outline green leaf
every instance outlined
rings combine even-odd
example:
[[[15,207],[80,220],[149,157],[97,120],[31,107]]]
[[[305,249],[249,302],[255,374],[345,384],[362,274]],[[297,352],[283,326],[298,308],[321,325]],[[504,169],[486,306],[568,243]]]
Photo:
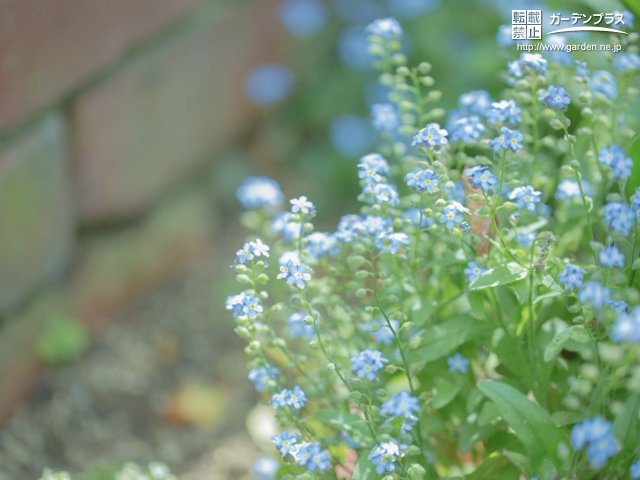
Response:
[[[633,165],[631,174],[627,181],[626,186],[628,195],[632,195],[635,191],[640,185],[640,136],[637,136],[633,144],[626,150],[626,154],[633,160]],[[640,5],[636,8],[640,11]],[[640,13],[636,13],[637,16]]]
[[[507,450],[503,450],[502,453],[507,459],[519,469],[521,473],[528,477],[531,470],[531,466],[529,458],[527,456],[520,453]]]
[[[585,419],[585,415],[583,412],[567,411],[557,411],[552,414],[552,418],[554,422],[558,427],[562,427],[568,425],[579,423]]]
[[[557,333],[547,346],[544,353],[544,360],[548,362],[552,361],[567,345],[571,340],[581,344],[587,344],[592,342],[591,337],[583,325],[574,325]]]
[[[554,423],[550,415],[538,405],[527,398],[524,394],[507,384],[492,380],[487,380],[479,383],[478,388],[497,405],[503,418],[526,449],[530,456],[534,473],[545,478],[550,477],[561,466],[557,455],[559,445],[566,442],[564,434]]]
[[[330,425],[340,431],[342,431],[350,435],[357,444],[367,444],[370,440],[370,435],[364,420],[358,416],[351,414],[339,409],[331,409],[318,412],[314,418],[326,425]]]
[[[360,457],[353,472],[351,479],[354,480],[368,480],[378,477],[374,467],[368,459],[366,454],[363,453]]]
[[[639,425],[640,421],[638,417],[640,409],[640,394],[637,393],[630,396],[625,403],[621,412],[614,421],[613,428],[614,434],[624,449],[628,447],[635,448],[637,445],[640,429]]]
[[[414,362],[431,362],[447,355],[469,340],[479,340],[491,332],[494,327],[491,323],[478,320],[470,316],[457,316],[441,324],[427,327],[420,347],[414,350],[409,352],[409,358]]]
[[[433,395],[431,405],[434,408],[439,409],[444,407],[450,403],[455,398],[462,388],[464,384],[463,377],[460,376],[452,380],[443,379],[436,382],[433,392]]]
[[[489,269],[482,274],[470,284],[470,290],[472,291],[487,288],[492,288],[497,286],[510,284],[525,279],[528,273],[528,270],[514,262],[512,262]]]
[[[508,472],[504,471],[506,467],[510,467],[509,461],[503,456],[496,452],[492,452],[477,469],[465,476],[465,480],[483,480],[487,479],[496,480],[501,479],[514,478],[514,471]],[[513,471],[512,467],[508,469]]]

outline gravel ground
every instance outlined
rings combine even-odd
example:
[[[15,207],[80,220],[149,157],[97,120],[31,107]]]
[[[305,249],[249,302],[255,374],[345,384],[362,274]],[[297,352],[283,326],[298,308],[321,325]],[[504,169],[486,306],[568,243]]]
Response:
[[[46,371],[36,391],[0,432],[0,480],[37,480],[45,465],[80,472],[117,465],[127,460],[143,462],[160,459],[191,480],[241,479],[256,452],[245,432],[245,415],[253,403],[252,389],[247,381],[241,344],[232,332],[232,322],[213,292],[221,289],[214,281],[222,273],[206,266],[145,299],[137,306],[108,325],[87,353],[71,364]]]

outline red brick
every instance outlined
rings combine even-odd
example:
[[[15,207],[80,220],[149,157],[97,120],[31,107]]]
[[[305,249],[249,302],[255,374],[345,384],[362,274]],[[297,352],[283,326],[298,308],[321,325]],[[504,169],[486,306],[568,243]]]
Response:
[[[195,5],[200,0],[2,0],[0,7],[0,129],[14,126],[28,115],[53,101],[99,70],[108,65],[134,45],[152,36]]]
[[[51,116],[28,130],[9,144],[0,154],[0,312],[8,310],[24,300],[31,292],[63,271],[66,266],[72,244],[74,229],[73,209],[71,203],[69,174],[64,123],[61,117]]]
[[[256,64],[273,57],[278,44],[279,31],[273,0],[219,5],[209,18],[203,18],[197,28],[149,52],[111,78],[79,98],[72,109],[73,145],[79,207],[81,219],[89,222],[134,216],[150,206],[160,193],[203,161],[213,150],[226,142],[244,126],[254,111],[245,98],[243,87],[245,76]]]

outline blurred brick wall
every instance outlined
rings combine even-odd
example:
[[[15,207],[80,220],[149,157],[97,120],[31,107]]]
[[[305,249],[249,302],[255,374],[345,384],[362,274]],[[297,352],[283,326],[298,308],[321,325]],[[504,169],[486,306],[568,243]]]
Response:
[[[243,80],[254,65],[275,59],[280,38],[272,0],[0,0],[0,363],[17,365],[16,352],[32,353],[31,344],[43,319],[42,311],[29,320],[35,304],[57,305],[90,324],[103,313],[92,305],[112,306],[153,284],[190,256],[195,256],[215,227],[204,198],[194,198],[193,191],[175,201],[182,207],[164,206],[168,192],[179,191],[223,146],[249,126],[255,112],[243,95]],[[28,374],[24,370],[14,374],[3,368],[0,377],[0,419],[15,382]],[[127,262],[107,280],[93,279],[89,266],[96,264],[116,271],[123,257]],[[83,285],[83,299],[76,299],[79,282],[94,281],[93,289]],[[174,224],[153,222],[152,216],[171,219]],[[133,241],[120,242],[124,229]],[[51,302],[53,292],[65,300]],[[179,213],[156,213],[162,208]]]

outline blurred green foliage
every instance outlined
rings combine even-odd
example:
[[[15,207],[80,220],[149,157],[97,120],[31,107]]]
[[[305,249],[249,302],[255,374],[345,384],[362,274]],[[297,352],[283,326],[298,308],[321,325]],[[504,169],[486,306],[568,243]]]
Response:
[[[89,337],[85,326],[74,320],[61,316],[50,318],[36,342],[36,348],[37,354],[40,360],[49,365],[57,366],[73,360],[79,357],[87,348],[89,341]]]

